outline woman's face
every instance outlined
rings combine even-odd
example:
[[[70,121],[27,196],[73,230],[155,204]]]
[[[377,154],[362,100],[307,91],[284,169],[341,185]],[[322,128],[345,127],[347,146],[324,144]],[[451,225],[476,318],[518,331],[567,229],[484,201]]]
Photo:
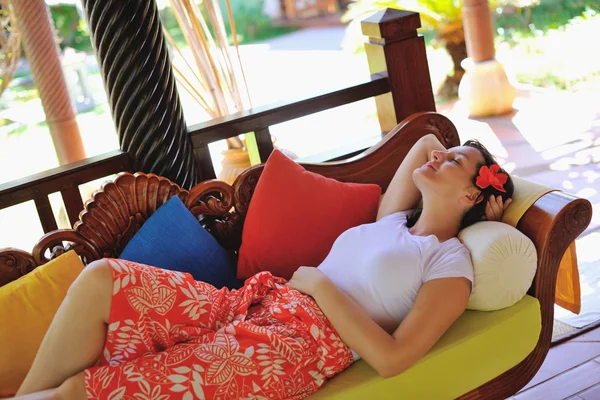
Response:
[[[430,154],[429,161],[421,167],[416,169],[413,173],[413,179],[424,197],[434,194],[448,200],[453,199],[460,199],[465,195],[469,195],[478,191],[473,184],[473,178],[476,174],[477,166],[483,164],[484,160],[483,156],[479,150],[475,148],[467,146],[460,146],[451,148],[445,151],[434,151]]]

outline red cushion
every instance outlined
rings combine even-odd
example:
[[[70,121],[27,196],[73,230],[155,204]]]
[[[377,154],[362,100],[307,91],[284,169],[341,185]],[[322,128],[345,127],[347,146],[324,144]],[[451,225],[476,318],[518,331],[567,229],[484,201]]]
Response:
[[[251,200],[243,229],[237,274],[238,278],[245,279],[261,271],[269,271],[278,276],[289,279],[300,266],[317,266],[324,260],[337,237],[349,228],[375,221],[381,193],[380,186],[372,184],[343,183],[308,171],[276,149],[268,159]]]

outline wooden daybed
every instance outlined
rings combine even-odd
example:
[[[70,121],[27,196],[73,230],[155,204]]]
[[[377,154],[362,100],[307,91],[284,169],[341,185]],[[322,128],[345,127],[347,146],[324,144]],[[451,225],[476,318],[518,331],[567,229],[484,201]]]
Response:
[[[108,182],[87,201],[73,230],[57,230],[43,236],[31,253],[14,249],[0,249],[0,282],[6,284],[69,249],[75,250],[86,263],[104,257],[117,257],[132,236],[157,208],[172,196],[179,195],[191,211],[201,219],[204,226],[227,248],[234,251],[239,248],[243,223],[254,189],[263,169],[262,165],[247,169],[231,186],[215,180],[205,181],[186,191],[167,179],[155,175],[122,173],[113,181]],[[549,348],[552,334],[555,283],[560,260],[567,247],[588,226],[591,216],[590,202],[559,192],[551,192],[539,199],[525,214],[517,228],[532,239],[538,251],[538,270],[529,294],[537,298],[541,307],[542,329],[537,345],[528,357],[516,366],[495,379],[465,394],[461,399],[503,399],[515,393],[533,377],[541,365]],[[346,182],[376,183],[385,189],[398,166],[413,144],[424,134],[433,133],[447,146],[459,145],[457,132],[451,122],[441,115],[433,113],[418,113],[409,118],[377,145],[353,159],[324,164],[303,164],[308,170]]]
[[[75,250],[85,263],[104,257],[118,257],[122,249],[149,216],[171,196],[178,195],[222,245],[233,251],[239,249],[244,219],[255,187],[263,169],[262,165],[252,167],[241,174],[232,186],[209,178],[214,175],[208,154],[207,143],[251,131],[255,132],[263,163],[272,149],[268,129],[270,125],[376,95],[382,130],[387,131],[400,122],[381,142],[365,151],[349,154],[350,158],[329,163],[303,164],[308,170],[346,182],[375,183],[386,189],[396,169],[414,143],[425,134],[434,133],[447,147],[459,145],[459,137],[453,124],[445,117],[430,111],[435,110],[422,38],[417,37],[416,30],[420,25],[418,14],[389,10],[365,22],[363,30],[370,39],[368,54],[373,79],[367,83],[310,99],[253,110],[190,128],[189,132],[198,170],[205,180],[186,191],[166,178],[144,173],[132,173],[143,169],[135,159],[142,149],[122,147],[125,151],[115,152],[0,186],[0,209],[34,199],[45,233],[31,252],[9,248],[0,250],[0,286],[14,280],[69,249]],[[540,367],[550,347],[554,312],[554,293],[559,263],[569,244],[582,233],[590,222],[592,210],[589,202],[555,190],[543,196],[525,212],[517,227],[534,242],[538,253],[538,270],[528,294],[538,299],[541,310],[541,333],[533,351],[521,362],[495,378],[463,394],[460,399],[504,399],[514,394],[531,380]],[[73,229],[57,230],[47,194],[61,191]],[[79,196],[78,185],[124,170],[114,181],[107,182],[83,205]],[[119,98],[125,94],[112,92],[110,68],[129,67],[104,64],[109,71],[105,77],[115,119],[126,117],[128,109],[121,112]],[[140,109],[144,107],[142,90],[155,91],[156,87],[144,87],[133,94],[139,96]],[[162,128],[163,119],[153,125],[139,123],[146,128]],[[148,112],[147,121],[157,118]],[[133,56],[130,68],[136,68]],[[133,46],[126,51],[138,51]],[[96,47],[101,39],[96,37]]]

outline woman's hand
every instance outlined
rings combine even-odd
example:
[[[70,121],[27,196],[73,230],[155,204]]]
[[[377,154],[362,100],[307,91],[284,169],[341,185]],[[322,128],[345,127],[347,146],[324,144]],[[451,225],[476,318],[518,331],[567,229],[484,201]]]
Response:
[[[482,219],[489,221],[500,221],[502,217],[504,211],[512,201],[512,198],[509,198],[503,201],[501,195],[495,196],[490,196],[487,204],[486,205],[485,215]]]
[[[330,282],[329,278],[321,271],[313,267],[300,267],[293,275],[291,279],[288,281],[287,285],[303,293],[314,297],[319,288]]]

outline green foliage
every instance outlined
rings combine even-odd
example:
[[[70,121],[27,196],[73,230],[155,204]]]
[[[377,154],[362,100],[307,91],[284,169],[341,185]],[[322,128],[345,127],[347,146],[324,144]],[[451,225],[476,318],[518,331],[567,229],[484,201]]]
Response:
[[[159,10],[160,19],[164,27],[172,37],[175,42],[176,42],[177,46],[181,48],[186,46],[186,42],[183,34],[178,24],[177,20],[173,11],[171,7],[166,7]]]
[[[538,29],[519,30],[515,28],[509,39],[505,39],[505,35],[498,35],[496,39],[496,47],[498,56],[509,64],[516,74],[518,81],[539,86],[571,90],[589,86],[600,85],[600,48],[589,43],[591,38],[600,37],[600,14],[589,8],[580,16],[571,19],[563,25],[557,25],[557,29],[547,29],[543,31]]]
[[[573,89],[588,85],[600,85],[600,51],[594,44],[594,39],[600,37],[600,0],[541,0],[539,5],[523,9],[516,6],[526,4],[528,0],[490,0],[490,7],[495,18],[497,55],[512,71],[520,82],[538,86],[562,89]],[[436,41],[431,39],[431,33],[437,32],[440,27],[459,21],[461,0],[356,0],[344,18],[352,23],[345,39],[344,47],[356,51],[361,51],[364,40],[358,22],[372,13],[387,7],[408,9],[420,12],[429,53],[433,55]],[[438,66],[431,63],[432,72]],[[451,63],[443,68],[450,70]],[[446,73],[437,73],[433,75],[442,76]]]
[[[75,5],[60,4],[60,5],[51,6],[50,10],[59,41],[59,46],[63,49],[66,47],[70,47],[80,51],[91,52],[92,48],[91,41],[85,23],[81,18]]]
[[[350,21],[363,18],[372,13],[387,8],[398,8],[406,10],[419,12],[423,26],[427,30],[436,30],[444,26],[460,21],[462,18],[462,12],[463,0],[356,0],[350,4],[349,9],[343,17],[343,21]],[[503,8],[512,4],[523,3],[523,0],[488,0],[491,9]]]
[[[531,10],[530,20],[529,22],[523,12],[505,13],[496,16],[495,25],[497,29],[497,33],[503,40],[511,43],[515,43],[515,39],[526,37],[534,37],[538,36],[542,33],[552,29],[563,29],[569,25],[574,18],[585,16],[587,11],[596,12],[600,11],[600,0],[543,0],[540,4]]]
[[[270,18],[263,13],[263,0],[230,0],[231,7],[235,25],[238,36],[238,40],[245,42],[254,41],[262,37],[269,37],[264,32],[268,32],[271,25]],[[227,31],[231,32],[229,19],[227,13],[226,4],[225,0],[220,0],[221,7]]]
[[[263,40],[275,37],[295,31],[297,28],[289,27],[274,26],[270,18],[263,11],[264,0],[230,0],[231,7],[238,36],[239,43],[246,43]],[[230,33],[228,17],[225,22],[228,30]],[[225,13],[225,1],[221,0],[222,7]]]
[[[263,13],[263,0],[230,0],[231,7],[239,43],[241,44],[264,40],[294,31],[295,29],[287,27],[281,27],[273,26],[269,17]],[[173,11],[170,7],[165,7],[160,12],[161,20],[168,31],[176,42],[179,47],[186,46],[185,39],[179,27]],[[233,43],[229,19],[225,0],[220,0],[220,6],[223,14],[225,26],[227,31],[230,36],[230,42]],[[206,21],[209,21],[208,15],[205,14]],[[201,7],[204,13],[204,7]]]
[[[499,34],[504,36],[504,40],[511,40],[515,34],[535,36],[550,29],[558,29],[567,25],[571,20],[584,14],[586,10],[600,11],[600,0],[540,0],[539,5],[533,5],[529,10],[518,7],[528,3],[535,4],[536,0],[488,0],[490,7],[494,12],[496,26]],[[387,8],[399,8],[419,12],[422,20],[424,30],[436,31],[445,26],[461,20],[463,0],[355,0],[351,5],[342,19],[347,22],[361,20],[374,12]],[[505,13],[504,9],[510,11]]]
[[[273,26],[269,17],[263,13],[263,0],[230,0],[239,42],[245,43],[272,38],[295,30],[294,28]],[[92,52],[93,50],[85,21],[81,18],[75,5],[60,4],[50,7],[51,14],[57,33],[61,49],[68,47],[87,52]],[[159,12],[162,23],[173,37],[178,45],[185,46],[185,41],[171,7],[164,7]],[[227,31],[231,33],[225,0],[220,1]]]
[[[422,25],[421,33],[430,32],[436,32],[444,27],[461,22],[463,1],[461,0],[356,0],[350,4],[348,10],[341,19],[345,22],[351,22],[342,46],[347,50],[358,52],[363,50],[362,44],[364,40],[360,28],[360,21],[372,14],[386,8],[394,8],[407,10],[417,12],[420,14]],[[527,1],[529,0],[488,0],[491,9],[502,8],[513,3]],[[431,39],[433,36],[426,36],[426,39]]]

